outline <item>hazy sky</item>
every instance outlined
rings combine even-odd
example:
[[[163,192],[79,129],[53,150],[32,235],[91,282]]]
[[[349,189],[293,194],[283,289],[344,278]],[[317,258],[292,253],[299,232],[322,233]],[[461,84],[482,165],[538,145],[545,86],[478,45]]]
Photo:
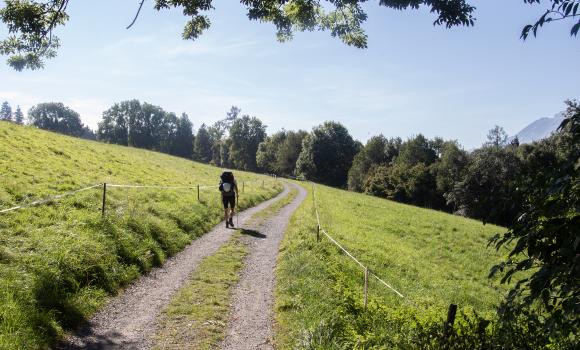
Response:
[[[238,0],[215,0],[211,28],[196,42],[184,41],[179,37],[186,19],[179,11],[155,12],[152,0],[148,0],[134,28],[125,30],[134,16],[139,0],[74,1],[69,4],[70,22],[58,31],[62,45],[57,58],[48,61],[44,70],[17,72],[0,63],[0,99],[22,107],[25,112],[35,103],[53,101],[62,102],[79,112],[85,124],[95,127],[103,111],[116,102],[134,98],[152,103],[177,113],[186,112],[197,128],[202,122],[211,123],[222,118],[232,105],[240,106],[242,112],[262,118],[271,133],[283,128],[308,130],[326,120],[341,121],[361,142],[376,134],[406,137],[419,133],[459,140],[467,149],[479,146],[490,128],[498,123],[512,135],[535,119],[552,115],[564,109],[564,99],[580,97],[579,75],[577,64],[580,60],[580,38],[569,38],[570,23],[555,23],[542,30],[538,38],[522,42],[519,38],[521,28],[541,14],[544,7],[524,5],[523,0],[501,0],[471,1],[478,7],[476,27],[451,29],[433,26],[434,15],[425,10],[399,12],[378,6],[376,0],[367,5],[369,20],[365,25],[369,38],[369,48],[365,50],[348,47],[324,32],[297,34],[293,41],[281,44],[276,41],[273,24],[248,21]],[[6,29],[1,27],[0,38],[6,37]]]

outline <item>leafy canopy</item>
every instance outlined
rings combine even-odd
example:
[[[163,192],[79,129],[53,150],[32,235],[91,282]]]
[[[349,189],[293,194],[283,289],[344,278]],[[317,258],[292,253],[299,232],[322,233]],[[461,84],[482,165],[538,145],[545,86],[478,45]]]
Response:
[[[31,124],[39,128],[73,136],[82,136],[84,126],[81,121],[80,116],[77,112],[67,107],[61,103],[51,103],[41,103],[32,107],[28,113],[28,117]]]
[[[508,259],[492,268],[491,274],[503,274],[502,282],[508,282],[519,273],[520,278],[511,290],[502,307],[502,319],[508,322],[521,315],[543,326],[545,332],[556,338],[567,338],[573,334],[577,334],[580,324],[580,254],[580,105],[574,101],[568,101],[567,117],[560,127],[560,133],[547,140],[541,141],[528,156],[528,165],[522,169],[525,174],[519,184],[524,197],[523,209],[515,224],[504,234],[497,236],[490,241],[498,248],[507,247],[511,248]]]
[[[362,5],[368,0],[239,0],[245,6],[249,20],[273,23],[278,40],[283,42],[291,39],[295,31],[326,31],[346,44],[359,48],[367,48],[367,36],[362,26],[368,17]],[[60,43],[57,37],[52,34],[55,27],[65,24],[69,17],[66,10],[70,0],[5,0],[5,7],[0,10],[0,19],[6,24],[9,35],[0,42],[0,54],[9,56],[8,64],[17,70],[42,68],[45,60],[55,56]],[[473,26],[475,7],[469,4],[468,0],[378,0],[378,5],[398,10],[428,8],[436,17],[433,25],[458,26]],[[157,11],[178,8],[189,18],[185,25],[182,35],[185,40],[195,40],[212,25],[207,13],[214,9],[212,0],[155,0],[154,7]],[[527,26],[523,29],[522,38],[527,38],[530,33],[536,34],[539,28],[547,23],[568,18],[576,19],[580,0],[550,0],[552,5],[536,23]],[[145,1],[141,0],[136,16],[127,28],[131,27],[137,19]],[[580,20],[571,29],[571,35],[576,35],[580,27]],[[523,0],[530,4],[539,4],[540,0]]]

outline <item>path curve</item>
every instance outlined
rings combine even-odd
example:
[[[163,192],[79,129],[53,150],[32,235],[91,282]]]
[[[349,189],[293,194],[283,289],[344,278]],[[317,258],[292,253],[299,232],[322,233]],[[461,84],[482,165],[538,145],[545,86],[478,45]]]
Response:
[[[195,240],[181,252],[166,261],[162,267],[156,268],[125,289],[119,296],[115,297],[100,311],[80,329],[56,346],[60,350],[93,349],[147,349],[151,347],[152,341],[151,337],[155,334],[156,319],[162,309],[169,304],[174,293],[183,285],[202,259],[215,253],[223,244],[227,242],[234,231],[226,228],[223,222],[209,232]],[[282,192],[275,197],[239,214],[239,221],[242,225],[255,213],[262,210],[288,194],[290,188],[285,184]]]
[[[226,350],[265,349],[273,349],[273,308],[275,281],[275,268],[279,250],[279,246],[291,218],[294,212],[307,196],[307,191],[299,185],[286,183],[298,190],[298,194],[292,202],[286,206],[276,215],[268,219],[258,230],[260,234],[246,237],[251,248],[249,256],[245,259],[245,266],[233,296],[230,319],[224,340],[221,347]]]

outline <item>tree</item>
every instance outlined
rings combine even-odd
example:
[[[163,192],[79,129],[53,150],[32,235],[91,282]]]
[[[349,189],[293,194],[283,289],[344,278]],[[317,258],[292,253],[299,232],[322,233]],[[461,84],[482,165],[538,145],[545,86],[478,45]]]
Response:
[[[209,163],[212,158],[212,147],[211,142],[210,135],[205,124],[202,124],[198,130],[197,134],[194,141],[194,159],[201,162]]]
[[[501,127],[497,125],[496,125],[488,132],[487,139],[488,140],[485,144],[484,142],[484,146],[489,147],[493,147],[498,148],[506,146],[508,143],[508,136],[504,129]]]
[[[84,125],[82,134],[79,136],[83,139],[91,140],[96,141],[97,139],[97,137],[93,130],[88,127],[89,126],[85,126]]]
[[[230,135],[231,144],[229,148],[229,155],[231,163],[238,169],[255,171],[257,167],[256,157],[259,145],[266,137],[266,127],[258,118],[245,115],[233,122],[229,131]]]
[[[267,172],[287,176],[293,176],[296,168],[296,163],[302,149],[302,141],[307,134],[304,130],[294,131],[290,131],[282,130],[272,135],[267,137],[259,146],[256,157],[258,167]]]
[[[296,170],[297,174],[302,175],[311,180],[332,186],[343,187],[347,184],[347,175],[355,156],[359,151],[359,147],[347,130],[342,124],[328,121],[317,127],[313,128],[312,132],[304,138],[302,150],[296,164]]]
[[[445,141],[441,148],[440,161],[433,165],[436,173],[436,184],[437,192],[441,194],[446,200],[447,204],[453,204],[452,193],[456,184],[462,181],[469,158],[467,153],[462,149],[457,141]],[[457,208],[455,207],[451,208],[454,212]]]
[[[505,247],[511,250],[507,259],[494,267],[491,271],[491,275],[502,274],[502,282],[508,282],[518,273],[524,273],[511,289],[500,310],[501,321],[508,323],[523,317],[526,321],[541,326],[551,338],[566,341],[578,339],[580,326],[580,257],[580,182],[579,174],[580,154],[580,105],[574,101],[567,101],[568,108],[558,134],[536,144],[527,157],[527,164],[523,171],[519,184],[524,199],[522,211],[515,222],[505,234],[494,237],[491,241],[498,249]]]
[[[519,210],[520,201],[516,182],[521,170],[521,161],[514,150],[510,148],[484,147],[473,152],[465,169],[463,178],[454,185],[452,193],[447,194],[449,203],[457,208],[460,213],[467,216],[502,225],[508,225],[513,223]]]
[[[437,153],[432,147],[432,143],[421,134],[420,134],[403,143],[399,152],[399,156],[397,157],[396,162],[411,165],[415,165],[419,163],[422,163],[428,166],[437,160]]]
[[[382,135],[371,137],[367,142],[367,143],[355,157],[353,160],[353,164],[348,173],[348,186],[349,190],[361,192],[363,189],[367,174],[369,170],[372,166],[383,165],[388,163],[393,159],[386,153],[389,141]]]
[[[182,157],[187,158],[193,158],[194,146],[194,138],[192,130],[193,126],[187,114],[183,113],[179,119],[178,123],[175,137],[175,141],[173,145],[173,149],[172,154]]]
[[[138,100],[133,100],[114,104],[111,108],[103,112],[103,117],[102,121],[98,123],[97,135],[97,139],[104,142],[128,146],[129,138],[129,122],[130,116],[137,108],[137,105],[140,111],[140,104]]]
[[[290,176],[295,175],[296,163],[302,150],[303,141],[308,133],[302,129],[297,131],[287,131],[285,139],[279,148],[276,157],[276,167],[279,173],[283,175]]]
[[[278,167],[277,160],[278,154],[281,146],[286,139],[288,133],[284,130],[282,130],[268,137],[264,141],[259,144],[256,156],[257,165],[260,169],[265,171],[269,173],[274,173],[279,174],[280,170]]]
[[[229,138],[225,139],[224,139],[219,142],[219,152],[220,166],[224,167],[229,168],[233,167],[230,154],[232,145],[232,140]]]
[[[0,120],[8,121],[12,121],[12,111],[11,107],[7,101],[3,102],[1,107],[0,108]]]
[[[434,204],[440,204],[442,197],[436,193],[435,186],[435,180],[428,167],[423,163],[418,163],[413,165],[402,163],[396,163],[392,165],[382,165],[372,168],[368,176],[364,185],[366,194],[367,193],[397,201],[427,207],[438,207]]]
[[[23,125],[24,123],[24,116],[20,108],[20,106],[17,106],[17,108],[14,114],[14,122],[20,125]]]
[[[278,41],[286,41],[291,39],[295,31],[329,31],[332,37],[337,37],[346,44],[359,48],[367,48],[367,36],[363,28],[367,16],[363,8],[364,0],[328,0],[322,1],[290,0],[239,0],[245,7],[250,20],[270,22],[276,27]],[[49,0],[37,1],[5,0],[5,7],[0,10],[0,17],[7,27],[10,36],[0,42],[0,54],[9,56],[8,64],[16,70],[42,68],[45,60],[55,56],[60,43],[53,31],[57,26],[65,24],[69,18],[67,12],[68,0]],[[474,15],[475,7],[471,5],[469,0],[379,0],[378,5],[398,10],[427,8],[436,16],[434,24],[449,27],[474,25],[475,19]],[[191,17],[185,24],[182,36],[187,40],[195,40],[210,27],[210,21],[206,13],[214,9],[212,0],[155,0],[154,7],[158,11],[168,9],[181,8],[184,15]],[[576,20],[579,0],[550,0],[551,8],[534,24],[524,27],[521,37],[526,39],[531,31],[535,36],[539,28],[548,23],[564,19]],[[134,25],[145,1],[141,1],[134,19],[128,28]],[[576,35],[580,27],[580,21],[572,26],[571,35]],[[522,0],[530,4],[540,3],[540,0]]]
[[[82,135],[84,126],[81,121],[79,114],[73,110],[65,106],[61,103],[41,103],[29,109],[28,118],[31,124],[39,128],[77,137]]]
[[[103,113],[103,119],[98,125],[97,135],[98,139],[107,142],[154,150],[169,154],[191,158],[193,146],[191,123],[185,114],[179,119],[175,113],[167,112],[160,107],[145,102],[141,103],[137,100],[127,100],[114,105]]]

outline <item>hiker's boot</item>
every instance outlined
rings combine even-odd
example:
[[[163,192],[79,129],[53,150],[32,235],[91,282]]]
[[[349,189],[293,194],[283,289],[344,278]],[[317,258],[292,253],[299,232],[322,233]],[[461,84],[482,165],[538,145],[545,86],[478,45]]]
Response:
[[[228,222],[229,222],[229,225],[233,228],[234,227],[233,218],[230,218]]]

